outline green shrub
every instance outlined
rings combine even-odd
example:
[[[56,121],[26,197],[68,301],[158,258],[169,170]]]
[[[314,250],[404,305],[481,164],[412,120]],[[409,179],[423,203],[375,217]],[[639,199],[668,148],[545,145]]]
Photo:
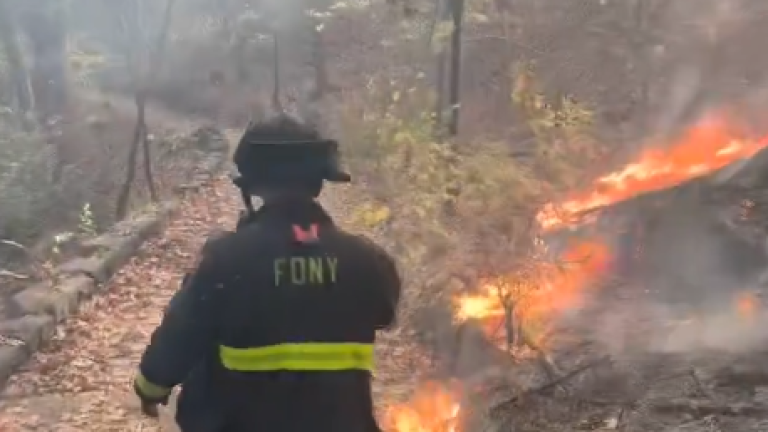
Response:
[[[50,203],[55,200],[57,188],[51,179],[52,157],[42,137],[34,134],[9,132],[7,128],[0,132],[0,204],[0,237],[17,240],[25,240],[40,233],[40,220],[43,216],[51,213]]]

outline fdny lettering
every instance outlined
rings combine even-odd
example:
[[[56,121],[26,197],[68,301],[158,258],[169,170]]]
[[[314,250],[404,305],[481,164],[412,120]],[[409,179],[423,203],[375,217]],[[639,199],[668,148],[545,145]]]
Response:
[[[298,286],[315,285],[324,285],[328,283],[336,283],[337,279],[338,258],[329,256],[318,257],[294,256],[292,257],[284,257],[275,259],[273,265],[275,286],[280,286],[284,284],[290,284]]]

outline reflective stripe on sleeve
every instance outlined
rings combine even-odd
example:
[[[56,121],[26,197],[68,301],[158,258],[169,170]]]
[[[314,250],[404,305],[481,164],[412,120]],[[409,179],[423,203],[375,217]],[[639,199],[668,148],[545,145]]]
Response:
[[[149,381],[140,373],[135,377],[135,384],[143,395],[150,398],[161,398],[167,396],[171,393],[172,389],[155,384]]]
[[[271,371],[284,370],[309,371],[373,370],[373,345],[358,343],[288,343],[263,347],[249,348],[234,348],[221,345],[219,349],[221,361],[224,367],[230,370],[244,372]]]

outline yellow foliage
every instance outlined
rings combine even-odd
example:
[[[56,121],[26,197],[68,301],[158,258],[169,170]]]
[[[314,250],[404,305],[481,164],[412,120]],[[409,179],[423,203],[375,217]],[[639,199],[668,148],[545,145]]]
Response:
[[[354,224],[364,230],[387,224],[388,233],[402,240],[402,255],[410,262],[422,260],[435,245],[444,248],[460,248],[462,238],[492,235],[496,239],[508,243],[522,235],[534,241],[536,233],[531,227],[531,219],[544,203],[552,201],[553,196],[574,183],[586,160],[594,156],[594,142],[589,135],[592,124],[591,112],[572,98],[566,97],[554,108],[539,90],[532,67],[524,65],[515,79],[512,101],[522,112],[535,139],[522,158],[512,153],[521,150],[507,143],[484,139],[462,143],[440,142],[435,139],[430,95],[423,90],[393,81],[371,79],[364,100],[342,105],[341,117],[342,141],[350,145],[345,151],[354,174],[365,186],[366,200],[353,213]]]
[[[524,123],[512,127],[526,127],[530,135],[515,144],[481,137],[468,142],[445,142],[435,139],[432,110],[434,97],[417,83],[375,77],[368,80],[367,94],[350,96],[340,104],[339,124],[349,165],[361,189],[351,215],[352,227],[367,231],[385,228],[388,241],[397,245],[397,255],[405,270],[420,270],[434,263],[435,257],[444,256],[450,264],[470,262],[474,266],[480,264],[479,273],[516,272],[524,275],[526,263],[545,259],[546,253],[534,221],[537,213],[545,203],[558,201],[557,195],[572,189],[586,167],[593,163],[601,148],[592,136],[593,124],[592,111],[571,96],[565,95],[558,100],[546,96],[531,65],[522,64],[515,75],[510,98]],[[547,325],[527,316],[524,322],[517,323],[530,339],[544,338]],[[518,300],[531,290],[530,284],[511,287],[514,291],[505,293]],[[436,38],[440,38],[442,29],[437,28]]]
[[[449,20],[442,20],[437,22],[434,29],[432,36],[431,45],[433,52],[438,52],[445,48],[445,46],[449,40],[453,32],[453,22]]]
[[[472,12],[468,13],[466,18],[468,23],[486,23],[490,22],[490,21],[489,17],[485,14],[476,12]]]
[[[378,227],[386,222],[390,219],[390,208],[384,205],[369,203],[364,203],[353,211],[350,222],[356,226],[357,226],[369,229],[373,229]]]
[[[97,69],[106,66],[108,62],[104,56],[100,54],[83,52],[84,51],[68,51],[68,60],[71,68],[80,71]]]
[[[551,193],[569,188],[579,179],[579,173],[601,153],[602,149],[592,137],[593,119],[592,112],[569,95],[565,95],[552,102],[548,101],[536,79],[534,67],[529,64],[520,64],[515,76],[511,100],[523,116],[536,141],[534,165],[547,181]]]

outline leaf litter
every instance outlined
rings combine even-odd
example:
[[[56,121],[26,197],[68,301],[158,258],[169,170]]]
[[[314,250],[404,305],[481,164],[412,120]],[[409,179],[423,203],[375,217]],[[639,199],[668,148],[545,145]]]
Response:
[[[101,292],[82,305],[78,314],[57,327],[54,338],[40,351],[11,379],[0,397],[0,428],[3,432],[53,430],[62,432],[87,430],[97,432],[117,431],[146,432],[169,430],[168,425],[142,416],[131,383],[140,357],[170,298],[178,288],[183,274],[193,266],[198,252],[210,232],[233,227],[241,205],[238,197],[226,178],[219,178],[193,195],[188,196],[170,219],[162,236],[148,241],[140,251],[107,285]],[[377,348],[377,369],[374,391],[379,407],[405,400],[414,388],[419,371],[427,369],[425,357],[407,332],[397,331],[381,334]]]

